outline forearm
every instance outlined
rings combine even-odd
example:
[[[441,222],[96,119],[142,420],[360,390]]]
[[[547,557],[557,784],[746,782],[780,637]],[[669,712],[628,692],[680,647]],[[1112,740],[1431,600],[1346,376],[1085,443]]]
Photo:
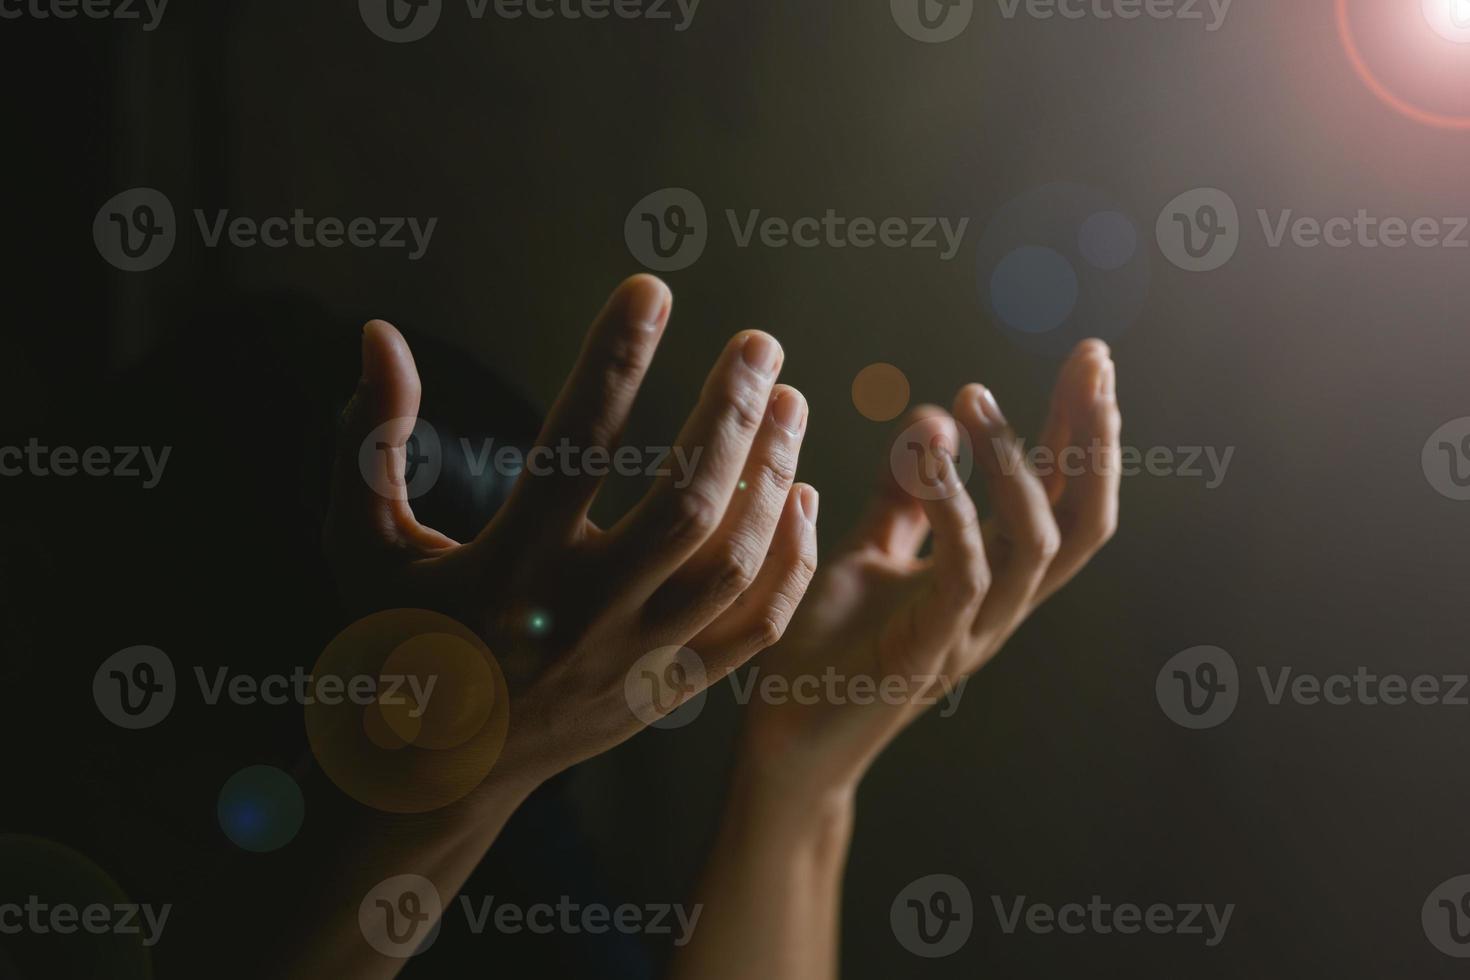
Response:
[[[316,798],[317,832],[295,842],[298,858],[291,868],[290,882],[256,882],[271,898],[263,905],[277,920],[272,928],[259,931],[267,941],[253,944],[247,959],[286,979],[349,976],[356,978],[392,978],[402,969],[417,940],[425,936],[435,919],[426,919],[409,934],[405,918],[393,923],[405,940],[386,955],[370,943],[358,913],[369,893],[388,879],[411,873],[431,882],[438,899],[419,904],[423,914],[438,909],[450,915],[456,895],[535,783],[493,776],[467,799],[427,814],[391,814],[365,807],[342,796],[319,773],[302,774],[309,802]],[[386,911],[373,908],[366,929],[382,927]],[[242,975],[265,975],[246,968]]]
[[[721,827],[696,897],[703,911],[691,942],[677,952],[671,973],[673,980],[742,980],[753,976],[771,980],[824,980],[837,977],[842,876],[852,833],[854,810],[851,791],[793,791],[752,767],[743,767],[735,777]]]

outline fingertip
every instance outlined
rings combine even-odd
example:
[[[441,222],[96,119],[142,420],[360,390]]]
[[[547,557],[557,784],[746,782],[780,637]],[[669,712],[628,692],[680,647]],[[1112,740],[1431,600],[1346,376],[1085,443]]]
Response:
[[[402,334],[389,322],[374,318],[364,325],[362,337],[362,381],[376,393],[375,398],[401,402],[416,410],[420,382],[412,352]],[[404,414],[411,414],[396,403],[392,408]]]
[[[399,336],[395,328],[389,322],[379,319],[371,319],[364,324],[361,339],[362,376],[364,380],[375,383],[382,379],[385,370],[389,363],[395,338]]]
[[[729,350],[738,350],[749,367],[764,375],[771,375],[777,372],[784,361],[784,350],[775,337],[761,330],[752,329],[739,332],[732,339],[729,345]]]
[[[628,315],[634,321],[651,329],[661,329],[667,322],[672,307],[672,291],[659,277],[646,273],[637,273],[624,280],[614,291],[614,297],[621,300]]]
[[[770,399],[772,421],[793,435],[799,436],[804,433],[808,420],[809,406],[803,394],[796,388],[783,384],[778,384],[773,387]]]
[[[809,525],[815,527],[818,519],[820,496],[817,490],[813,486],[803,483],[798,483],[793,487],[793,491],[799,503],[802,514]]]
[[[917,407],[910,413],[910,422],[905,431],[915,438],[928,445],[943,449],[950,453],[957,453],[959,444],[959,433],[956,421],[950,414],[938,406],[925,404]]]

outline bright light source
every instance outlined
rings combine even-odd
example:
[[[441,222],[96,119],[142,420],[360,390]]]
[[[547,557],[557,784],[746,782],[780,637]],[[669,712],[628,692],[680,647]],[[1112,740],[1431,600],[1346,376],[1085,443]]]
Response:
[[[1462,44],[1470,44],[1470,0],[1422,0],[1422,8],[1426,20],[1435,32],[1449,41]]]

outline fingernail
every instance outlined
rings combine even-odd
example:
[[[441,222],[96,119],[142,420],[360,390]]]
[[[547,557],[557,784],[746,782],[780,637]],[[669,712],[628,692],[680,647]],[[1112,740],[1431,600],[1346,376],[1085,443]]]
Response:
[[[988,428],[1001,428],[1007,424],[1004,416],[992,391],[987,387],[981,387],[980,391],[977,396],[977,411],[981,418]]]
[[[743,357],[747,365],[759,372],[767,375],[773,372],[780,358],[781,348],[774,338],[759,332],[748,335],[743,348]]]
[[[670,294],[666,288],[644,288],[637,291],[630,305],[629,314],[634,321],[646,329],[655,330],[662,328],[667,318],[670,304]]]
[[[798,392],[792,389],[784,389],[776,393],[772,405],[772,416],[776,424],[794,434],[799,435],[804,431],[806,420],[806,406],[804,397]]]
[[[816,524],[819,507],[819,495],[815,488],[808,485],[803,485],[800,490],[799,497],[801,507],[806,520],[811,524]]]
[[[1115,400],[1116,392],[1115,363],[1108,359],[1100,369],[1095,396],[1095,400],[1105,403],[1109,403]]]

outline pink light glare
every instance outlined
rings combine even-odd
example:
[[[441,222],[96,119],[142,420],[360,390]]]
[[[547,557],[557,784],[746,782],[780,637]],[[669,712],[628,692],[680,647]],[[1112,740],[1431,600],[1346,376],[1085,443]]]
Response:
[[[1431,27],[1442,37],[1455,43],[1464,44],[1470,43],[1470,0],[1421,0],[1424,17]]]
[[[1399,95],[1383,82],[1368,64],[1356,39],[1348,6],[1350,0],[1335,0],[1338,30],[1345,51],[1354,70],[1369,89],[1380,101],[1411,120],[1433,127],[1452,130],[1470,130],[1470,116],[1448,114],[1427,109]],[[1424,21],[1439,37],[1457,44],[1470,44],[1470,0],[1420,0]]]

